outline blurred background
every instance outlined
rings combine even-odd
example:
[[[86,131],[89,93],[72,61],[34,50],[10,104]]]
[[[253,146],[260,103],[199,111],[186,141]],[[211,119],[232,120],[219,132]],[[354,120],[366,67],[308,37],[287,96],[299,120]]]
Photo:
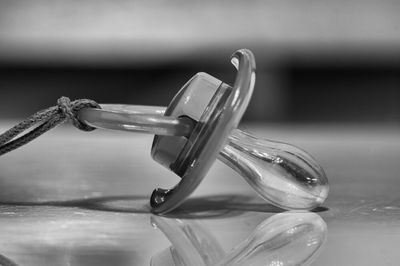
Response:
[[[57,98],[63,95],[72,98],[89,98],[101,103],[117,103],[159,105],[166,106],[184,83],[197,72],[204,71],[232,85],[236,73],[228,58],[237,48],[249,48],[254,52],[257,62],[257,79],[255,93],[244,119],[248,122],[307,123],[370,123],[399,124],[400,118],[400,2],[387,0],[377,1],[286,1],[210,1],[156,0],[152,1],[124,0],[105,1],[99,0],[35,0],[0,0],[0,114],[2,119],[12,119],[25,117],[40,109],[54,105]]]

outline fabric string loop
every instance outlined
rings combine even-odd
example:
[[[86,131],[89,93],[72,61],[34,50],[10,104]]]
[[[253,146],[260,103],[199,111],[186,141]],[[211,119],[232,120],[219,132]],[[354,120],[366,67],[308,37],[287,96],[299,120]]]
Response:
[[[49,130],[63,123],[68,120],[72,121],[72,124],[77,128],[84,131],[91,131],[96,129],[84,123],[78,119],[78,114],[81,109],[86,108],[101,108],[99,104],[92,100],[86,99],[81,99],[72,101],[67,97],[62,97],[57,100],[57,106],[55,106],[45,109],[34,114],[0,135],[0,156],[24,145],[43,134]],[[25,134],[17,138],[14,138],[26,130],[39,123],[37,127]]]

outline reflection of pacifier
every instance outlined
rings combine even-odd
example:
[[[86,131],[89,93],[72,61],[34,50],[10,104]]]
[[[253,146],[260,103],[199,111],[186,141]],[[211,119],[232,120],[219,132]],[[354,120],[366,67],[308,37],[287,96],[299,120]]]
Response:
[[[265,199],[280,207],[288,209],[311,209],[323,203],[328,193],[328,182],[323,170],[313,158],[302,150],[290,145],[256,138],[236,128],[250,100],[255,82],[255,63],[253,55],[249,50],[243,49],[233,53],[232,62],[238,70],[235,83],[232,87],[205,73],[198,73],[184,85],[167,108],[119,105],[102,105],[102,109],[85,108],[80,111],[78,119],[91,126],[96,127],[149,132],[156,134],[151,152],[154,159],[181,177],[181,181],[171,189],[155,189],[151,197],[151,205],[155,213],[166,213],[179,206],[194,190],[202,180],[217,157],[242,175],[251,186]]]
[[[279,265],[283,266],[292,265],[309,265],[317,257],[322,246],[326,240],[327,228],[325,223],[320,216],[314,213],[305,212],[303,213],[287,212],[274,215],[260,223],[250,235],[228,253],[225,252],[214,236],[196,221],[192,220],[169,219],[164,217],[156,216],[152,216],[152,222],[155,227],[161,230],[172,244],[171,246],[153,256],[150,263],[151,266],[165,265],[166,266],[175,266],[192,265],[197,266],[216,265],[220,266],[227,265]]]

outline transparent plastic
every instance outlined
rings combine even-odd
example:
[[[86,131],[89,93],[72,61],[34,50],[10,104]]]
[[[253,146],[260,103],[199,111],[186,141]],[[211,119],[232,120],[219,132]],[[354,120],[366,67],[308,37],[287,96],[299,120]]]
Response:
[[[219,159],[242,175],[245,179],[259,194],[262,197],[273,204],[286,209],[312,209],[322,204],[327,197],[329,191],[328,180],[321,166],[306,152],[294,146],[285,143],[262,139],[253,136],[236,128],[229,137],[229,142],[220,153]]]
[[[292,265],[309,265],[319,254],[323,245],[326,241],[327,233],[327,228],[326,224],[321,217],[313,213],[281,213],[273,216],[259,224],[252,234],[251,234],[240,244],[233,249],[217,266],[240,265],[246,266],[269,265],[279,265],[283,266]]]
[[[308,265],[313,262],[320,252],[327,238],[327,226],[321,217],[314,213],[306,212],[301,213],[287,212],[274,215],[261,222],[248,237],[240,242],[231,250],[226,252],[213,234],[198,222],[191,220],[170,219],[162,217],[152,217],[152,224],[163,232],[172,245],[152,257],[150,265],[179,266],[187,265],[200,266],[207,266],[216,265],[220,266],[241,265],[245,266],[278,265],[282,266],[297,265]]]

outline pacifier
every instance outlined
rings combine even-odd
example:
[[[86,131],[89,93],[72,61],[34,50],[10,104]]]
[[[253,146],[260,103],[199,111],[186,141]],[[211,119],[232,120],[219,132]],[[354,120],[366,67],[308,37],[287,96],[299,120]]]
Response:
[[[235,52],[232,56],[231,62],[237,68],[237,76],[233,86],[227,84],[206,73],[198,73],[187,82],[177,94],[167,108],[159,107],[122,105],[101,105],[102,109],[86,108],[79,111],[78,119],[92,127],[144,132],[155,134],[151,150],[153,159],[180,177],[180,182],[172,188],[158,188],[153,191],[150,202],[153,211],[160,214],[169,212],[176,208],[195,190],[217,158],[240,174],[262,198],[279,207],[286,209],[312,209],[322,204],[327,197],[329,191],[327,178],[321,166],[306,152],[289,144],[257,138],[236,128],[240,121],[249,103],[255,83],[255,59],[250,50],[243,49]]]

